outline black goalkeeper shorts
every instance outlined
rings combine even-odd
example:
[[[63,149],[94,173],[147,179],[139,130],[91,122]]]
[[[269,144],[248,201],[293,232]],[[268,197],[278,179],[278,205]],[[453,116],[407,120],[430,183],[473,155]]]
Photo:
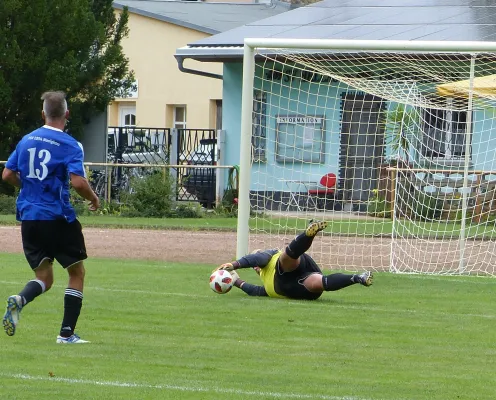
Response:
[[[274,288],[277,293],[292,299],[314,300],[320,297],[322,293],[314,293],[307,290],[303,284],[303,281],[310,275],[317,273],[322,274],[321,270],[315,261],[308,254],[303,254],[300,258],[300,265],[293,271],[283,273],[279,265],[279,260],[274,277]]]
[[[35,221],[22,221],[21,226],[21,230],[24,253],[27,260],[30,266],[34,271],[44,260],[48,259],[51,261],[56,260],[65,268],[77,263],[87,258],[85,243],[81,225],[78,220],[69,223],[65,220],[39,220]]]

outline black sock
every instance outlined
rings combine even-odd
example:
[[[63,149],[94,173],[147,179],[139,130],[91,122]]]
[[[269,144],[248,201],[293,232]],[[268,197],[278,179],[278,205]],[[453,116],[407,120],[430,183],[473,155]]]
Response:
[[[25,286],[19,294],[23,300],[23,306],[34,300],[38,296],[45,292],[45,284],[40,280],[30,280]]]
[[[307,236],[306,233],[302,233],[295,238],[286,248],[286,253],[290,258],[297,259],[303,254],[311,247],[314,237],[312,236]]]
[[[335,291],[349,286],[355,284],[355,275],[344,274],[340,273],[333,273],[335,274],[325,275],[322,278],[323,287],[325,291]]]
[[[74,289],[68,288],[65,290],[64,303],[64,315],[62,324],[60,332],[60,336],[65,337],[70,337],[74,332],[82,306],[83,293]]]

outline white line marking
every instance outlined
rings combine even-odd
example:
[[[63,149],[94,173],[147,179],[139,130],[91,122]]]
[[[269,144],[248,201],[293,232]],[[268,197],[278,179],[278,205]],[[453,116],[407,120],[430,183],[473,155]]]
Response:
[[[210,392],[226,394],[232,394],[246,396],[279,398],[286,399],[310,399],[333,400],[368,400],[363,398],[347,396],[343,397],[339,396],[335,396],[308,394],[290,393],[272,392],[250,391],[231,389],[227,389],[212,387],[211,388],[199,386],[182,386],[167,384],[161,384],[157,385],[136,383],[132,382],[106,381],[98,381],[83,379],[77,379],[57,377],[46,377],[23,374],[12,374],[0,373],[1,377],[24,380],[37,381],[50,381],[74,384],[114,387],[136,388],[140,388],[162,390],[172,390],[186,392]]]
[[[446,276],[437,275],[415,274],[399,274],[403,278],[416,279],[425,280],[448,281],[451,283],[466,283],[488,285],[495,285],[496,283],[495,278],[491,276],[465,276],[463,277],[454,275]]]

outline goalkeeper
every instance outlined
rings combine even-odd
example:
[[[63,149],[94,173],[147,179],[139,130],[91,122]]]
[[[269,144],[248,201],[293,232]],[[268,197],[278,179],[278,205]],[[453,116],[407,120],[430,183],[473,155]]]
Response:
[[[327,222],[311,222],[306,230],[295,238],[286,248],[284,252],[275,249],[271,250],[257,251],[232,262],[224,264],[217,268],[226,270],[231,272],[235,281],[234,285],[242,290],[250,296],[266,296],[280,298],[314,300],[319,298],[324,291],[336,291],[355,284],[366,286],[372,285],[373,274],[367,271],[361,274],[350,274],[336,273],[324,275],[316,262],[305,252],[310,248],[314,238],[318,233],[327,227]],[[264,286],[254,285],[241,280],[235,270],[242,268],[253,268],[259,274]]]

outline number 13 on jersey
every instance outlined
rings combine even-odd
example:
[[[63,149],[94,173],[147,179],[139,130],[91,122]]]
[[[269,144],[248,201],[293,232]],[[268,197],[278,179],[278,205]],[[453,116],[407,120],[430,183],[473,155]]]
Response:
[[[29,173],[26,178],[36,178],[41,181],[45,179],[48,174],[48,170],[47,165],[51,158],[51,152],[45,149],[40,149],[37,155],[36,152],[37,148],[33,147],[27,149],[29,153]],[[35,163],[39,165],[40,168],[35,168]]]

